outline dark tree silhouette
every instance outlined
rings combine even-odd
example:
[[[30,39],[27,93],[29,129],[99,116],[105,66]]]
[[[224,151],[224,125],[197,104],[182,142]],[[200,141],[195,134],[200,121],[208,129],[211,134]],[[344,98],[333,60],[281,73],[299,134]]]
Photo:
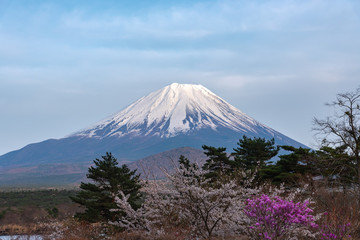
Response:
[[[232,154],[236,166],[245,169],[252,169],[256,167],[256,166],[260,166],[260,168],[264,167],[267,161],[271,159],[272,157],[276,156],[279,150],[279,146],[275,147],[275,143],[274,139],[268,140],[264,138],[249,138],[244,135],[242,139],[237,142],[238,147],[233,149],[234,151]]]
[[[102,156],[102,160],[96,159],[94,161],[95,167],[91,166],[88,170],[87,178],[91,181],[87,183],[81,183],[80,187],[82,190],[74,197],[70,197],[73,201],[85,207],[85,211],[75,215],[76,218],[90,222],[101,222],[116,221],[119,215],[124,213],[111,211],[109,210],[118,208],[114,201],[114,195],[121,197],[118,193],[121,191],[126,195],[130,194],[129,201],[130,205],[136,210],[140,205],[140,196],[139,192],[140,186],[139,179],[140,175],[136,175],[136,170],[132,171],[125,165],[118,167],[117,159],[113,157],[111,153],[106,153],[106,155]]]

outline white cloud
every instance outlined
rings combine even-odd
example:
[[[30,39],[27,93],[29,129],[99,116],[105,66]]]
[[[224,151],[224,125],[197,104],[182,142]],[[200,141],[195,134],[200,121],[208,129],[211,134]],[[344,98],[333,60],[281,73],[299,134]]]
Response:
[[[96,121],[102,118],[104,113],[111,114],[113,109],[118,109],[147,93],[172,82],[199,83],[209,88],[236,106],[243,102],[262,118],[271,119],[268,125],[274,122],[280,126],[285,119],[276,109],[286,109],[289,118],[288,125],[297,124],[303,127],[307,111],[312,114],[320,111],[312,109],[311,101],[327,101],[333,93],[357,84],[359,74],[360,36],[359,2],[354,0],[314,0],[310,1],[292,0],[246,1],[221,0],[217,1],[190,2],[186,7],[179,5],[165,6],[161,8],[149,7],[137,12],[126,13],[113,9],[91,9],[91,2],[82,5],[76,1],[64,8],[59,1],[53,5],[32,4],[9,9],[1,14],[0,31],[0,89],[13,109],[31,114],[40,104],[53,105],[68,115],[79,114],[73,109],[86,109],[87,103],[91,101],[92,110],[81,113],[97,116]],[[1,106],[2,114],[12,115],[14,111],[6,107],[5,100]],[[60,118],[51,107],[42,107],[48,111],[39,118],[53,114]],[[294,105],[306,100],[306,108],[290,106],[290,102]],[[267,103],[274,108],[263,107],[264,95]],[[92,120],[79,117],[78,123]],[[0,130],[4,135],[10,127]],[[77,108],[70,105],[77,100]],[[67,97],[65,103],[58,99]],[[24,114],[23,119],[32,117]],[[327,90],[321,89],[326,84]]]

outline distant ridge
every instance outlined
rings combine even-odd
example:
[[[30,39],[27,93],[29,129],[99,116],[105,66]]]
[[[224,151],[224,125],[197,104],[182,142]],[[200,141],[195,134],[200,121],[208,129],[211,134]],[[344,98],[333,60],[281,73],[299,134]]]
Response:
[[[143,178],[154,179],[161,179],[166,177],[163,170],[171,172],[173,171],[175,166],[178,166],[178,161],[180,156],[182,155],[200,166],[204,164],[207,158],[203,151],[201,150],[189,147],[181,147],[183,148],[172,149],[164,152],[149,156],[144,158],[128,164],[131,169],[138,169],[137,173],[140,173]]]

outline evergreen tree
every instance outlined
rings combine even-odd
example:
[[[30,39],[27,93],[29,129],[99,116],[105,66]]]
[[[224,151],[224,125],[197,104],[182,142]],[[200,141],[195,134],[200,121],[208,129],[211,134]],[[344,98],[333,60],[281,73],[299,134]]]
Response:
[[[102,156],[102,160],[96,159],[94,162],[95,166],[91,166],[88,170],[87,178],[91,180],[89,183],[81,183],[80,188],[82,189],[75,197],[71,197],[72,201],[85,207],[85,211],[81,213],[77,213],[75,216],[76,218],[90,222],[101,222],[116,221],[118,217],[118,214],[123,214],[125,213],[109,211],[112,209],[116,209],[117,206],[114,202],[114,195],[122,197],[118,194],[120,190],[126,195],[130,194],[129,201],[130,205],[135,209],[140,208],[140,196],[139,191],[140,187],[139,179],[140,175],[135,175],[136,170],[132,171],[125,165],[118,167],[117,159],[113,157],[111,153],[106,153],[106,156]]]
[[[266,161],[270,160],[272,157],[276,156],[279,150],[280,146],[274,147],[275,143],[274,139],[268,140],[264,138],[249,138],[244,135],[242,140],[241,138],[237,143],[238,147],[233,149],[235,153],[231,153],[234,158],[234,166],[237,168],[249,169],[253,169],[260,164],[260,169],[266,165]]]
[[[191,168],[189,167],[194,167],[197,165],[193,164],[190,164],[190,160],[184,156],[182,155],[180,155],[179,160],[180,168],[186,168],[184,169],[188,170]]]
[[[318,175],[319,174],[325,178],[327,178],[328,182],[334,184],[339,184],[343,186],[349,185],[353,183],[357,183],[357,169],[356,160],[354,156],[350,156],[347,151],[345,146],[340,146],[335,148],[327,146],[322,146],[316,153],[317,157],[315,163],[315,167],[314,169]]]
[[[296,148],[292,146],[280,146],[290,154],[280,155],[278,160],[275,165],[270,165],[266,166],[260,170],[260,175],[262,179],[271,179],[275,183],[286,183],[291,185],[299,181],[299,179],[304,178],[305,174],[311,174],[313,170],[313,163],[316,158],[316,154],[309,149],[303,148]]]
[[[184,176],[190,177],[191,176],[194,174],[194,171],[198,170],[198,166],[194,163],[191,164],[189,159],[182,155],[181,155],[178,162],[181,170],[183,170],[184,174]]]
[[[296,184],[300,179],[304,179],[307,176],[322,176],[332,185],[340,185],[344,187],[348,186],[352,183],[356,182],[356,168],[355,159],[350,156],[346,151],[346,147],[342,146],[334,148],[330,147],[321,147],[320,150],[315,151],[305,148],[296,148],[292,146],[280,146],[289,153],[284,155],[279,156],[279,160],[273,165],[266,166],[260,170],[260,175],[262,179],[271,179],[273,183],[282,183],[284,182],[289,185]]]
[[[203,145],[202,148],[203,148],[205,152],[204,153],[208,158],[205,163],[203,167],[204,170],[208,170],[209,172],[206,177],[212,179],[212,181],[217,181],[220,176],[228,173],[232,171],[231,170],[232,163],[228,156],[226,152],[226,148],[222,147],[217,148],[211,146]]]

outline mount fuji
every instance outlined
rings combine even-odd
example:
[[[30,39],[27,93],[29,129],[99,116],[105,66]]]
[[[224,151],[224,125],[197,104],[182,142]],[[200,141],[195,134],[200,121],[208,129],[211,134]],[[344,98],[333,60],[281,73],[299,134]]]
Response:
[[[103,139],[108,137],[143,136],[156,136],[162,138],[170,138],[178,136],[182,134],[190,134],[195,133],[200,130],[207,129],[218,133],[221,127],[235,132],[252,135],[263,135],[280,138],[280,134],[243,113],[201,85],[181,84],[173,83],[140,99],[112,117],[101,122],[94,126],[74,134],[75,137],[82,137]]]
[[[28,145],[21,149],[0,156],[0,172],[18,174],[31,172],[34,176],[41,171],[61,175],[62,173],[75,174],[87,168],[95,158],[101,157],[106,152],[111,152],[121,161],[128,162],[137,160],[155,154],[177,148],[186,147],[201,149],[201,145],[206,145],[227,147],[230,152],[236,145],[237,141],[244,135],[251,137],[259,137],[269,139],[274,138],[277,145],[291,145],[297,147],[307,147],[300,143],[262,124],[234,107],[202,85],[182,84],[173,83],[140,99],[113,116],[98,123],[61,139],[51,139],[41,142]]]

